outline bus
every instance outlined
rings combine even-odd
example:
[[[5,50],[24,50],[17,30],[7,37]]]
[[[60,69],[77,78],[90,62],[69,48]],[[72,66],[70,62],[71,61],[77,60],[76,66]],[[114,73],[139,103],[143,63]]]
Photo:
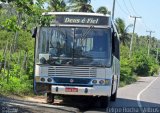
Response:
[[[110,100],[115,102],[117,94],[117,89],[119,84],[120,76],[120,66],[119,43],[119,39],[116,27],[110,15],[106,15],[95,13],[68,12],[67,12],[47,12],[42,14],[45,16],[49,16],[54,17],[48,25],[42,25],[37,27],[33,31],[32,35],[35,39],[35,51],[34,84],[34,90],[37,94],[42,93],[46,93],[46,99],[47,103],[53,103],[55,95],[71,96],[75,96],[96,97],[102,108],[103,107],[107,107]]]

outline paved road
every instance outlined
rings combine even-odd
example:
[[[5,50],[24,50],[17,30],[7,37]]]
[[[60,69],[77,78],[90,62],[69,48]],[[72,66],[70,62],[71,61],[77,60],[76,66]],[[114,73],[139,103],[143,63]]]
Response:
[[[148,113],[160,113],[160,77],[142,77],[135,83],[118,89],[118,97],[116,101],[111,103],[109,108],[101,110],[95,110],[97,109],[90,110],[84,113],[106,113],[107,110],[109,112],[107,113],[112,113],[112,111],[117,111],[117,113],[121,113],[122,111],[125,113],[129,113],[127,112],[133,113],[137,112],[139,113],[143,112]],[[154,107],[152,108],[147,108],[149,107]],[[112,109],[113,108],[115,109]]]
[[[95,106],[91,108],[86,109],[83,109],[85,105],[86,108],[87,108],[85,104],[83,103],[77,104],[79,103],[74,102],[58,104],[59,105],[50,105],[42,103],[30,102],[20,100],[16,100],[2,97],[0,99],[0,113],[48,113],[123,113],[121,112],[128,113],[138,113],[142,112],[147,113],[160,113],[160,78],[158,77],[142,77],[135,83],[118,89],[118,97],[116,101],[117,102],[111,102],[109,108],[105,109],[99,109]],[[150,107],[155,107],[153,108],[148,108]],[[11,111],[12,112],[7,112],[7,111]],[[143,111],[146,110],[145,112]]]

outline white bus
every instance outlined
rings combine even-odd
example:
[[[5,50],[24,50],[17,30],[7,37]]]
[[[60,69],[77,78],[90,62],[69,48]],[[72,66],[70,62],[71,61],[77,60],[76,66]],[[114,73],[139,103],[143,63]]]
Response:
[[[35,51],[35,66],[34,85],[34,89],[36,93],[47,93],[47,99],[46,99],[48,103],[54,103],[54,95],[67,95],[76,96],[97,97],[100,103],[101,107],[107,107],[110,100],[115,101],[116,100],[117,90],[119,82],[120,76],[119,51],[119,40],[115,25],[112,21],[110,15],[106,15],[94,13],[67,12],[66,12],[50,12],[42,14],[45,16],[52,16],[53,18],[52,22],[47,26],[40,26],[35,28],[32,36],[36,38]]]

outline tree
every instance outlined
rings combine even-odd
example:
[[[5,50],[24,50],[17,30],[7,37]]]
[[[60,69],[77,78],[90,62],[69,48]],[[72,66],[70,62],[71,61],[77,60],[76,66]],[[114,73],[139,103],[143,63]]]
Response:
[[[120,35],[120,40],[123,45],[127,45],[126,44],[130,39],[130,34],[128,33],[128,29],[134,25],[131,24],[126,27],[124,20],[120,19],[122,18],[118,18],[114,21],[116,21],[116,26]]]
[[[96,12],[99,13],[101,13],[105,15],[107,14],[111,14],[110,10],[109,12],[108,9],[104,6],[102,6],[98,8]]]
[[[49,2],[50,8],[49,6],[49,10],[57,12],[62,12],[66,11],[67,7],[66,9],[66,2],[65,4],[64,0],[50,0]]]
[[[68,0],[69,5],[69,9],[71,9],[71,11],[76,12],[94,12],[92,6],[90,4],[91,0]]]

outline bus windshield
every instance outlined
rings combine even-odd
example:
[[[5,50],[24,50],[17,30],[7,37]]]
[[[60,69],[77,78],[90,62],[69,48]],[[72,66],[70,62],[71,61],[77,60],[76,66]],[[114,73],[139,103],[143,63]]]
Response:
[[[40,31],[39,36],[37,40],[37,55],[36,59],[37,63],[38,63],[40,59],[39,57],[40,53],[41,55],[45,54],[49,54],[49,59],[46,63],[46,64],[55,65],[65,65],[86,66],[107,66],[107,67],[111,65],[111,29],[109,28],[95,28],[92,26],[87,28],[79,27],[41,27],[39,31]]]

